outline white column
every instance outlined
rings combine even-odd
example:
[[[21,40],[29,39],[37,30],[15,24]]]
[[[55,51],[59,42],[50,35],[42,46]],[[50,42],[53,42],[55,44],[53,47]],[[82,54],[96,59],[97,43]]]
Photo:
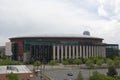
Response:
[[[76,58],[78,58],[78,46],[76,46]]]
[[[75,59],[75,46],[73,44],[72,48],[73,46],[72,51],[73,51],[72,54],[73,54],[72,58]]]
[[[94,47],[92,45],[92,55],[90,56],[94,57]]]
[[[103,57],[102,56],[102,46],[100,46],[99,51],[99,56]]]
[[[79,50],[80,54],[79,52],[80,55],[80,59],[82,56],[82,46],[80,44],[80,52]]]
[[[53,45],[53,59],[54,61],[56,56],[55,53],[55,45]]]
[[[102,50],[103,57],[106,57],[106,49],[103,45]]]
[[[67,44],[65,47],[65,59],[67,59],[67,53],[68,55],[67,50]]]
[[[106,47],[104,45],[104,57],[106,57]]]
[[[97,46],[97,56],[99,56],[99,46]]]
[[[95,54],[97,58],[97,47],[97,45],[95,48],[95,52],[96,52]]]
[[[92,47],[91,49],[92,46],[89,46],[89,56],[90,58],[92,53],[91,52]]]
[[[101,46],[98,46],[98,56],[100,56],[99,53],[99,47]]]
[[[83,58],[85,58],[85,46],[83,46],[83,52],[82,50]]]
[[[102,56],[100,55],[101,53],[100,52],[101,46],[99,46],[99,50],[97,51],[99,51],[98,56]]]
[[[96,57],[96,46],[94,46],[94,57]]]
[[[104,57],[103,46],[101,46],[101,56]]]
[[[69,44],[69,58],[71,58],[71,46]]]
[[[63,61],[63,45],[61,45],[61,61]]]
[[[96,46],[96,55],[98,58],[98,46]]]
[[[88,58],[88,46],[86,44],[86,58]]]
[[[57,58],[58,62],[60,58],[59,56],[60,52],[59,54],[59,44],[57,47]]]

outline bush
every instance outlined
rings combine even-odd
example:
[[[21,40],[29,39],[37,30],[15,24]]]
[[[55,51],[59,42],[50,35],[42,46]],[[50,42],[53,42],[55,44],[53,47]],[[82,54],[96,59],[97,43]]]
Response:
[[[90,80],[115,80],[115,79],[109,76],[105,76],[104,74],[101,74],[96,71],[94,71],[92,77],[91,75]]]
[[[4,60],[0,62],[0,65],[19,65],[21,63],[18,61],[12,61],[9,59],[4,59]]]
[[[77,80],[83,80],[83,75],[82,77],[81,71],[80,71],[77,77]]]
[[[94,68],[94,64],[92,60],[88,59],[85,64],[86,64],[86,65],[89,69]]]
[[[90,80],[99,80],[99,73],[96,71],[94,71],[92,77],[91,75]]]
[[[18,74],[10,73],[6,76],[8,76],[8,80],[19,80],[18,76],[16,75]]]
[[[61,63],[64,65],[68,65],[70,63],[66,60]]]
[[[74,65],[75,64],[79,65],[82,64],[82,60],[80,59],[75,59],[74,61]]]
[[[57,61],[53,60],[51,60],[48,64],[52,66],[56,65],[57,63]]]
[[[68,64],[73,64],[74,63],[74,59],[70,58],[72,59],[65,59],[70,63]]]
[[[108,69],[107,75],[113,77],[115,77],[117,74],[117,72],[114,66],[110,66]]]
[[[102,59],[98,59],[96,63],[99,67],[100,66],[104,63],[104,60]]]
[[[113,60],[109,59],[106,60],[106,61],[109,66],[113,65]]]

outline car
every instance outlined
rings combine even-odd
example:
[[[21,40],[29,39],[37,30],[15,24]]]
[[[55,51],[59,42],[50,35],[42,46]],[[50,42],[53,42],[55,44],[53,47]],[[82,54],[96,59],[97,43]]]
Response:
[[[42,70],[38,69],[35,69],[35,72],[40,72]]]
[[[68,76],[73,76],[73,74],[71,73],[67,73]]]

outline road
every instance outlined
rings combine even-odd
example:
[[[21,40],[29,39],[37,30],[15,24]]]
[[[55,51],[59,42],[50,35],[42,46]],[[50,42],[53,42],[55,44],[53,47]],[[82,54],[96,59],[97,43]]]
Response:
[[[93,74],[91,73],[96,70],[100,73],[105,74],[105,76],[108,71],[108,69],[93,69],[95,70],[83,69],[73,68],[73,69],[70,67],[65,67],[62,65],[53,66],[55,67],[53,69],[52,67],[47,65],[45,69],[43,71],[44,73],[52,78],[54,78],[54,80],[66,80],[64,79],[71,80],[69,79],[74,80],[76,79],[79,72],[80,71],[81,71],[83,76],[84,80],[89,80],[89,76]],[[28,65],[27,67],[32,71],[33,67],[33,66]],[[69,76],[66,74],[71,73],[73,74],[73,76]],[[120,74],[120,69],[117,69],[118,74]],[[84,65],[83,66],[84,68]]]
[[[89,80],[89,76],[93,74],[91,73],[96,70],[100,73],[105,74],[106,76],[106,74],[108,70],[109,69],[96,69],[92,70],[86,69],[53,69],[49,70],[45,70],[45,74],[46,74],[51,77],[55,79],[53,80],[76,80],[77,76],[79,72],[80,71],[81,71],[83,76],[84,80]],[[69,76],[66,74],[71,73],[73,74],[73,76]],[[117,69],[117,72],[120,73],[120,69]]]

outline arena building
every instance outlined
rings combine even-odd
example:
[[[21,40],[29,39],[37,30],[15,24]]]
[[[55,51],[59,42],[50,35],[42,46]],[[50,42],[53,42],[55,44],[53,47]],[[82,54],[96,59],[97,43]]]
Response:
[[[12,58],[15,60],[21,60],[25,62],[32,62],[36,60],[44,61],[47,62],[51,60],[56,60],[60,62],[64,60],[64,59],[73,58],[71,59],[79,58],[83,58],[96,57],[100,56],[106,58],[106,57],[113,58],[118,55],[119,51],[119,47],[118,44],[109,44],[103,43],[103,39],[102,38],[92,37],[88,31],[84,31],[82,36],[78,35],[55,35],[49,36],[51,35],[34,36],[18,37],[9,38],[12,46]]]

